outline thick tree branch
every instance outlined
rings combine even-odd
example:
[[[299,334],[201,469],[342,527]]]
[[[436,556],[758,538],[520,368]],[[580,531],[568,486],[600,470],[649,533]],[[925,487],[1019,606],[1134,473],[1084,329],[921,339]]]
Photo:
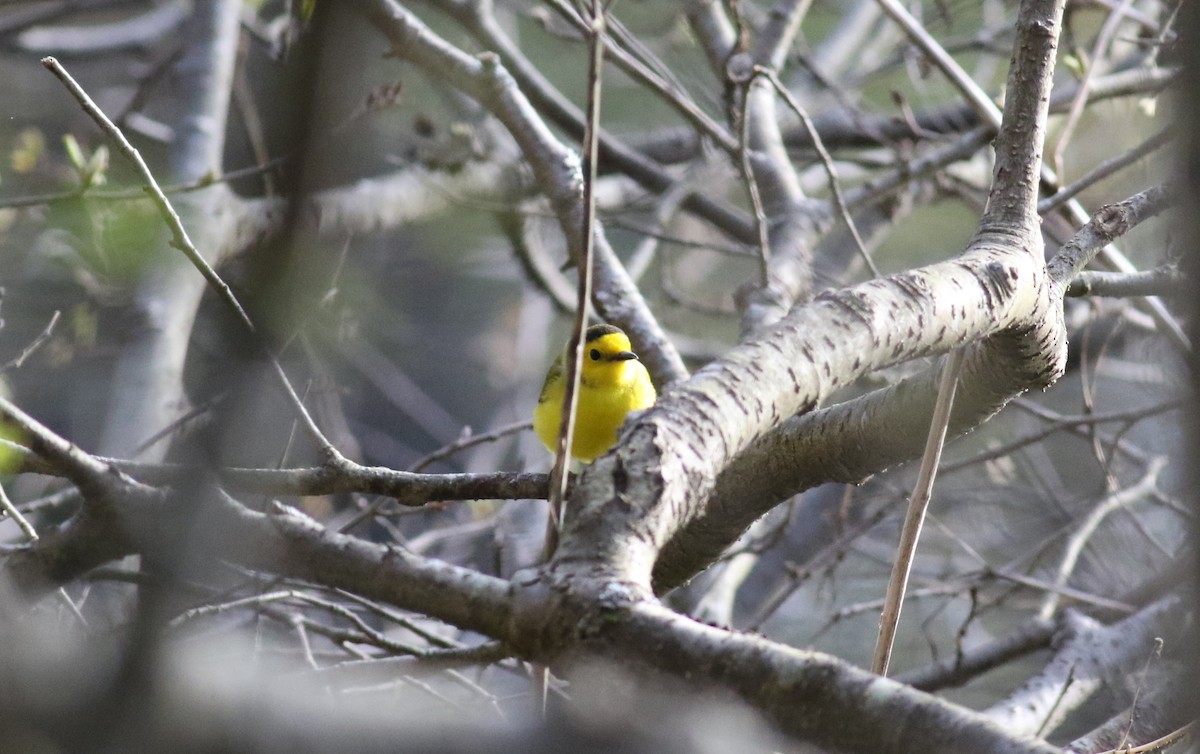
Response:
[[[818,653],[786,648],[753,636],[730,633],[691,621],[653,603],[637,603],[621,613],[621,620],[609,620],[596,627],[598,635],[591,645],[592,651],[623,662],[633,659],[646,668],[668,673],[677,678],[715,679],[717,687],[729,689],[764,712],[786,732],[821,746],[882,754],[988,752],[995,754],[1053,754],[1058,748],[1032,739],[1017,737],[985,717]],[[897,719],[902,720],[903,735],[897,735]]]
[[[664,398],[655,409],[625,433],[612,469],[601,458],[584,477],[577,494],[605,502],[625,486],[640,500],[655,502],[622,520],[613,514],[612,506],[595,506],[606,513],[580,523],[580,539],[619,542],[600,557],[629,577],[651,567],[663,547],[680,530],[706,518],[714,507],[707,504],[719,475],[753,441],[792,415],[813,410],[831,390],[870,370],[933,350],[943,350],[1008,330],[1018,335],[996,340],[992,347],[1009,346],[1013,357],[1029,358],[1030,371],[1049,384],[1062,372],[1064,336],[1056,300],[1045,281],[1036,207],[1037,172],[1016,171],[997,161],[990,209],[970,249],[958,260],[818,297],[810,306],[792,312],[766,337],[745,343],[722,360],[705,368],[684,388]],[[1062,2],[1050,4],[1030,1],[1022,6],[1010,83],[1009,108],[1030,108],[1003,120],[997,142],[1015,154],[1040,158]],[[879,316],[888,320],[892,332],[904,332],[910,351],[898,343],[891,347],[874,323]],[[655,589],[662,590],[677,581],[659,568]],[[713,556],[712,549],[688,546],[688,555]],[[688,417],[703,416],[716,426],[699,428]],[[1010,396],[1030,385],[1009,385]],[[927,308],[936,300],[947,309]],[[587,561],[584,551],[573,555]]]
[[[820,295],[812,304],[795,310],[768,332],[737,347],[724,358],[705,367],[686,384],[662,397],[656,407],[625,428],[616,452],[597,461],[582,475],[574,507],[584,513],[568,528],[579,547],[564,546],[564,557],[588,560],[591,542],[611,542],[604,558],[621,553],[620,541],[631,549],[623,563],[608,563],[633,580],[644,579],[658,551],[677,531],[708,514],[707,500],[720,473],[755,439],[794,415],[811,410],[835,390],[869,371],[1012,329],[1017,335],[1001,342],[1014,350],[1012,358],[1024,358],[1043,350],[1057,355],[1029,365],[1031,371],[1051,381],[1062,371],[1061,332],[1057,327],[1042,264],[1029,253],[978,240],[972,250],[959,259]],[[608,502],[625,496],[642,501],[638,507],[624,508]],[[1038,344],[1022,345],[1026,336]]]
[[[912,426],[927,421],[936,395],[937,367],[845,403],[796,417],[754,443],[721,472],[708,507],[668,544],[655,568],[655,589],[660,592],[681,584],[714,559],[756,519],[780,501],[825,482],[858,483],[890,466],[918,457],[921,442],[913,433],[880,429]],[[971,431],[1024,391],[1049,386],[1060,372],[1064,341],[1060,308],[1051,308],[1042,322],[1014,330],[968,348],[949,429],[953,437]],[[1099,248],[1166,208],[1175,192],[1157,186],[1117,204],[1105,206],[1047,266],[1053,287],[1059,291]]]
[[[1064,3],[1060,0],[1022,3],[1017,22],[1017,39],[1010,68],[1003,115],[995,145],[996,163],[987,209],[980,223],[981,230],[1002,229],[1014,223],[1024,229],[1039,228],[1037,203],[1051,88]]]

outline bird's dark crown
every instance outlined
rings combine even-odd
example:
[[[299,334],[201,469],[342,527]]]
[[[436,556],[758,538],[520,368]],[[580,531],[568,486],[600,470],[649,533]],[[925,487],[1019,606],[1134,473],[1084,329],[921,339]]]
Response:
[[[596,324],[588,327],[585,336],[585,343],[590,343],[602,337],[612,334],[624,334],[620,328],[607,324]]]

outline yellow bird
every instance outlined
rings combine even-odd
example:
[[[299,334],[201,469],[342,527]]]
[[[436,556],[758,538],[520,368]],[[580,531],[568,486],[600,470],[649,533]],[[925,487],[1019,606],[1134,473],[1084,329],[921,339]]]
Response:
[[[586,331],[572,451],[572,458],[589,463],[613,447],[617,438],[617,432],[630,412],[648,408],[655,402],[656,394],[648,372],[635,353],[626,334],[618,328],[610,325],[592,325]],[[552,453],[556,451],[566,385],[565,352],[554,361],[547,374],[533,416],[533,426],[538,436]]]

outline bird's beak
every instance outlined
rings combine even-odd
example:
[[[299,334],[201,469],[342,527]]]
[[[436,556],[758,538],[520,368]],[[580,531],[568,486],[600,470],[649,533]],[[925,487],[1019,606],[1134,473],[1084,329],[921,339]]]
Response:
[[[622,351],[616,353],[611,356],[611,359],[615,361],[639,360],[637,356],[633,351]]]

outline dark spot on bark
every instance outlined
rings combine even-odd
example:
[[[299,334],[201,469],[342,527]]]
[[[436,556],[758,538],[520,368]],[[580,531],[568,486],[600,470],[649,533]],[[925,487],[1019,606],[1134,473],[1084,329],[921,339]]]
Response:
[[[629,476],[619,456],[618,456],[613,474],[613,478],[614,488],[618,496],[623,495],[628,488],[629,480]]]
[[[1014,290],[1013,282],[1019,277],[1015,268],[1009,268],[997,261],[987,263],[985,267],[986,282],[989,290],[993,290],[1002,298],[1007,298],[1011,296]]]

